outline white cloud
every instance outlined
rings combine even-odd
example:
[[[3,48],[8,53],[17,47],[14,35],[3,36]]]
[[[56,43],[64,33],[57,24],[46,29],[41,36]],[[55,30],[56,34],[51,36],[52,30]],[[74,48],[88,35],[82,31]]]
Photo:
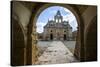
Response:
[[[69,13],[71,13],[71,11],[65,8],[62,9]]]
[[[36,27],[37,25],[37,27],[36,31],[40,33],[44,32],[43,31],[43,27],[47,24],[42,22],[37,22]]]
[[[69,21],[69,23],[72,27],[74,32],[76,29],[77,31],[77,21],[73,13],[67,9],[65,8],[63,8],[65,11],[69,13],[68,15],[64,15],[63,19],[64,17],[64,20]]]

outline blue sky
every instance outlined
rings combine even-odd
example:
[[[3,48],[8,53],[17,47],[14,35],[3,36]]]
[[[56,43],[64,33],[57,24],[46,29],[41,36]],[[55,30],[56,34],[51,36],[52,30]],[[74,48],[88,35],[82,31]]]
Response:
[[[37,21],[36,25],[37,27],[36,31],[39,33],[42,33],[44,29],[42,28],[47,24],[48,20],[54,20],[54,16],[55,16],[58,10],[60,10],[61,14],[63,17],[63,21],[69,21],[69,23],[72,27],[74,32],[76,29],[77,31],[77,22],[75,17],[72,13],[72,12],[67,9],[63,7],[57,6],[54,6],[50,7],[41,12],[41,13],[38,18]]]

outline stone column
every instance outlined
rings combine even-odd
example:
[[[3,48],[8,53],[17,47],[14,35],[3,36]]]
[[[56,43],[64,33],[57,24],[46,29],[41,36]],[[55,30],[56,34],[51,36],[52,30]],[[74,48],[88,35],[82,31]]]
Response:
[[[36,31],[36,27],[34,27],[33,30],[33,32],[31,36],[32,36],[32,64],[36,64],[35,63],[37,60],[38,53],[37,42],[38,40]]]

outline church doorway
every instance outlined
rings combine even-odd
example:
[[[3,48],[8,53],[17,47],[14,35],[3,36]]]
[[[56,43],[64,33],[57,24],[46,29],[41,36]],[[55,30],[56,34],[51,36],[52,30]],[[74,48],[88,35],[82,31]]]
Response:
[[[66,35],[65,33],[63,39],[66,40]]]
[[[53,34],[50,34],[50,40],[53,40]]]

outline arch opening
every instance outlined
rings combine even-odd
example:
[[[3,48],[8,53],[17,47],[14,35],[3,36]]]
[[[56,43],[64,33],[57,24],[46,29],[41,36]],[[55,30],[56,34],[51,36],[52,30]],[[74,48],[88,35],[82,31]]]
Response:
[[[42,16],[40,16],[44,10],[45,11],[46,9],[49,9],[50,7],[56,7],[54,5],[51,6],[50,4],[48,7],[46,7],[45,8],[43,7],[43,9],[40,8],[40,10],[38,10],[37,14],[34,20],[34,22],[37,22],[33,24],[36,25],[36,30],[35,31],[36,33],[38,33],[38,36],[37,36],[37,45],[40,46],[41,44],[43,45],[45,43],[45,41],[48,41],[46,42],[45,47],[42,47],[42,50],[39,50],[42,51],[43,50],[44,51],[45,51],[44,48],[48,48],[49,45],[46,45],[46,44],[50,44],[51,42],[49,40],[54,40],[54,41],[63,41],[64,44],[66,44],[66,41],[75,41],[76,38],[75,37],[77,37],[77,28],[79,28],[79,27],[77,27],[79,24],[77,21],[79,21],[79,17],[78,20],[77,19],[76,16],[74,16],[74,14],[69,10],[69,12],[71,12],[75,19],[74,21],[76,21],[76,30],[75,30],[75,27],[74,30],[71,30],[71,31],[76,31],[72,34],[72,32],[68,32],[69,30],[66,30],[68,28],[66,25],[68,24],[68,22],[66,22],[66,21],[68,21],[68,20],[66,20],[66,18],[64,18],[65,21],[64,24],[67,28],[65,30],[63,30],[64,33],[70,33],[69,35],[67,34],[66,35],[63,34],[61,35],[62,32],[61,31],[59,31],[60,27],[58,27],[58,30],[55,27],[54,29],[50,29],[50,31],[46,29],[43,29],[42,26],[45,28],[46,28],[46,24],[48,24],[48,23],[44,23],[43,25],[40,25],[40,28],[38,29],[39,26],[38,26],[38,22],[40,22],[39,24],[42,24],[41,21],[38,20],[39,17],[43,17],[43,15]],[[59,10],[58,10],[58,13],[57,10],[55,12],[57,12],[58,15],[57,16],[54,16],[54,19],[53,20],[51,20],[52,19],[52,17],[50,19],[46,19],[46,21],[43,21],[43,18],[42,19],[43,22],[46,22],[47,21],[47,22],[50,22],[50,24],[48,26],[51,26],[53,28],[55,26],[53,22],[56,22],[57,26],[60,26],[59,23],[61,23],[63,20],[62,20],[62,17],[59,16],[60,14],[59,14]],[[73,52],[74,55],[75,44],[77,44],[74,42],[71,43],[74,44],[73,48],[70,48],[70,45],[68,49],[70,49],[69,51]],[[47,31],[50,32],[47,34],[48,36],[44,36],[47,33],[43,34],[43,31],[46,31],[47,32]],[[65,9],[68,9],[63,7],[63,6],[57,6],[57,7],[61,7]],[[69,29],[73,29],[72,27],[69,28]],[[56,29],[56,31],[53,31],[54,29]],[[56,35],[53,35],[54,33],[55,32]],[[74,34],[74,37],[71,36]],[[50,17],[50,16],[47,16],[47,17]],[[62,13],[64,13],[63,11]],[[69,24],[71,26],[71,24]],[[75,25],[74,23],[73,25]],[[41,47],[39,47],[40,49]],[[44,52],[42,52],[43,54]],[[45,17],[44,20],[45,20]],[[41,31],[42,31],[42,34]],[[58,37],[61,36],[61,37]],[[41,37],[41,38],[38,38]],[[57,19],[59,19],[57,20]],[[40,31],[39,30],[40,29]],[[39,42],[39,41],[41,41]],[[42,43],[43,42],[43,44]],[[41,10],[41,11],[40,10]],[[52,15],[52,14],[51,14]],[[65,15],[66,16],[66,15]],[[45,16],[46,17],[46,16]],[[72,19],[72,18],[71,18]],[[44,25],[44,26],[43,25]],[[50,34],[50,35],[49,35]],[[72,51],[71,51],[72,50]],[[41,53],[41,52],[40,53]]]

